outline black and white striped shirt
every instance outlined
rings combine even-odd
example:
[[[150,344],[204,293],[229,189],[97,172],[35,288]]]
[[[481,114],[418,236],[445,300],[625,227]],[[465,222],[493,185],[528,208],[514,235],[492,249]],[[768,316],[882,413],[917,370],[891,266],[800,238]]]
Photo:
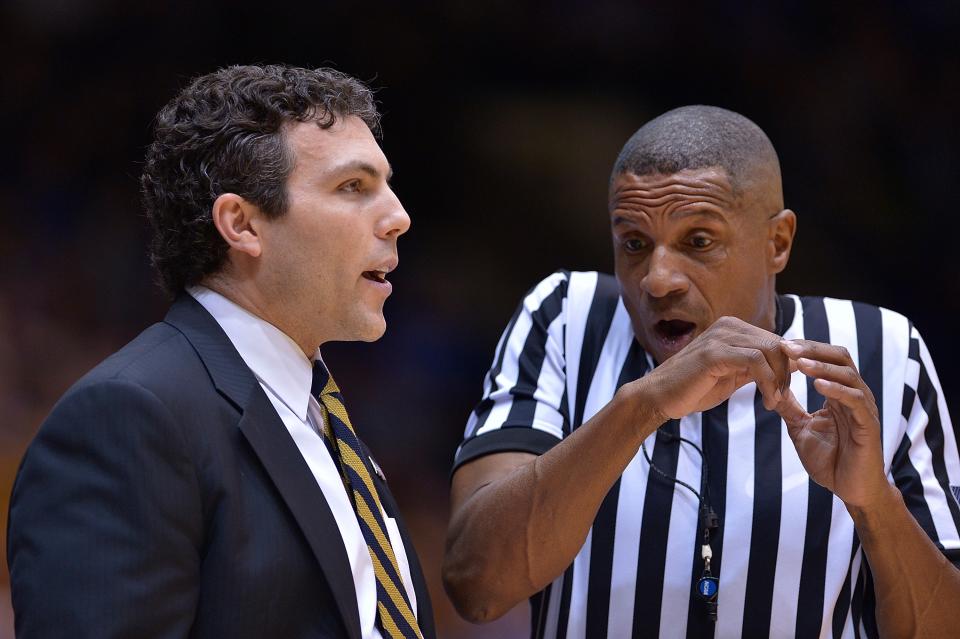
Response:
[[[641,452],[630,463],[602,503],[588,537],[569,569],[531,600],[533,637],[572,639],[603,637],[877,637],[872,578],[844,503],[807,477],[778,414],[766,410],[752,382],[714,409],[667,423],[661,430],[683,435],[705,451],[710,498],[722,526],[713,534],[713,575],[719,575],[719,618],[714,627],[693,587],[702,572],[698,534],[698,502],[691,493],[657,476]],[[520,451],[543,454],[609,402],[618,387],[650,371],[654,362],[636,341],[614,277],[593,272],[559,272],[550,275],[529,292],[506,328],[483,386],[483,397],[469,419],[454,467],[493,452]],[[919,333],[904,315],[844,299],[779,296],[778,328],[786,339],[804,338],[846,346],[876,398],[881,418],[885,469],[920,525],[950,560],[960,565],[960,507],[954,492],[960,484],[960,461],[954,432],[931,357]],[[695,447],[655,433],[645,443],[655,465],[693,486],[700,486],[702,464]],[[823,399],[799,371],[791,379],[792,392],[811,411],[821,408]]]

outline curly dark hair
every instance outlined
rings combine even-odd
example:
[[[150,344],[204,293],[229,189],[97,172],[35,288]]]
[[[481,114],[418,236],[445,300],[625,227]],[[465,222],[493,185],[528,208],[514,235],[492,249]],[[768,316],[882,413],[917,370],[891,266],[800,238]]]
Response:
[[[144,207],[153,232],[149,258],[159,274],[160,285],[172,296],[223,268],[229,248],[212,223],[212,204],[223,193],[237,193],[271,217],[282,216],[288,208],[286,182],[295,162],[284,138],[284,124],[314,120],[321,128],[330,128],[337,119],[355,115],[363,120],[375,135],[379,136],[379,116],[371,89],[353,77],[329,68],[306,69],[282,65],[232,66],[193,79],[156,117],[154,140],[147,150],[141,183]]]

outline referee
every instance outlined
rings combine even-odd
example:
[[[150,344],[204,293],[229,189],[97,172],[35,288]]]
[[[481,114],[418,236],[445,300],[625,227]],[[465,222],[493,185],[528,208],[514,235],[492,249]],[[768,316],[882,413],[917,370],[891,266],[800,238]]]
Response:
[[[783,205],[778,157],[766,135],[746,117],[716,107],[694,106],[673,110],[649,122],[629,139],[613,167],[609,204],[617,276],[559,270],[529,291],[505,330],[454,462],[451,520],[444,569],[445,586],[461,614],[474,622],[492,620],[529,596],[532,606],[533,638],[663,637],[956,637],[960,623],[960,461],[952,425],[929,351],[911,321],[896,312],[846,300],[777,294],[774,279],[788,264],[797,216]]]

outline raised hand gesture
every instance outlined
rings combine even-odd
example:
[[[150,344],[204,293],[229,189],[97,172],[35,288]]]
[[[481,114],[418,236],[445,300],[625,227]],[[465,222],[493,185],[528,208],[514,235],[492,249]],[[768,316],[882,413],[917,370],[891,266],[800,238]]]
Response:
[[[802,464],[812,479],[835,494],[849,506],[862,507],[881,497],[890,488],[884,477],[878,408],[873,394],[860,375],[847,350],[843,347],[805,340],[781,341],[781,349],[790,358],[791,367],[814,379],[814,387],[825,399],[824,407],[810,414],[797,400],[791,390],[786,392],[776,407],[785,422]]]

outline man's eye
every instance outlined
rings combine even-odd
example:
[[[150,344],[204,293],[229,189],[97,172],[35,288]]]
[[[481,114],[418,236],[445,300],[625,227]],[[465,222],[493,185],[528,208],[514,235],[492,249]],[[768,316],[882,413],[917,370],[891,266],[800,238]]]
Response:
[[[706,236],[701,235],[697,235],[690,238],[690,243],[694,248],[699,249],[705,249],[713,246],[714,240]]]
[[[632,253],[639,252],[643,250],[647,247],[646,241],[641,239],[635,238],[631,238],[624,241],[624,246],[627,251]]]
[[[340,190],[348,192],[359,192],[361,189],[361,183],[359,179],[354,179],[356,180],[351,180],[341,185]]]

